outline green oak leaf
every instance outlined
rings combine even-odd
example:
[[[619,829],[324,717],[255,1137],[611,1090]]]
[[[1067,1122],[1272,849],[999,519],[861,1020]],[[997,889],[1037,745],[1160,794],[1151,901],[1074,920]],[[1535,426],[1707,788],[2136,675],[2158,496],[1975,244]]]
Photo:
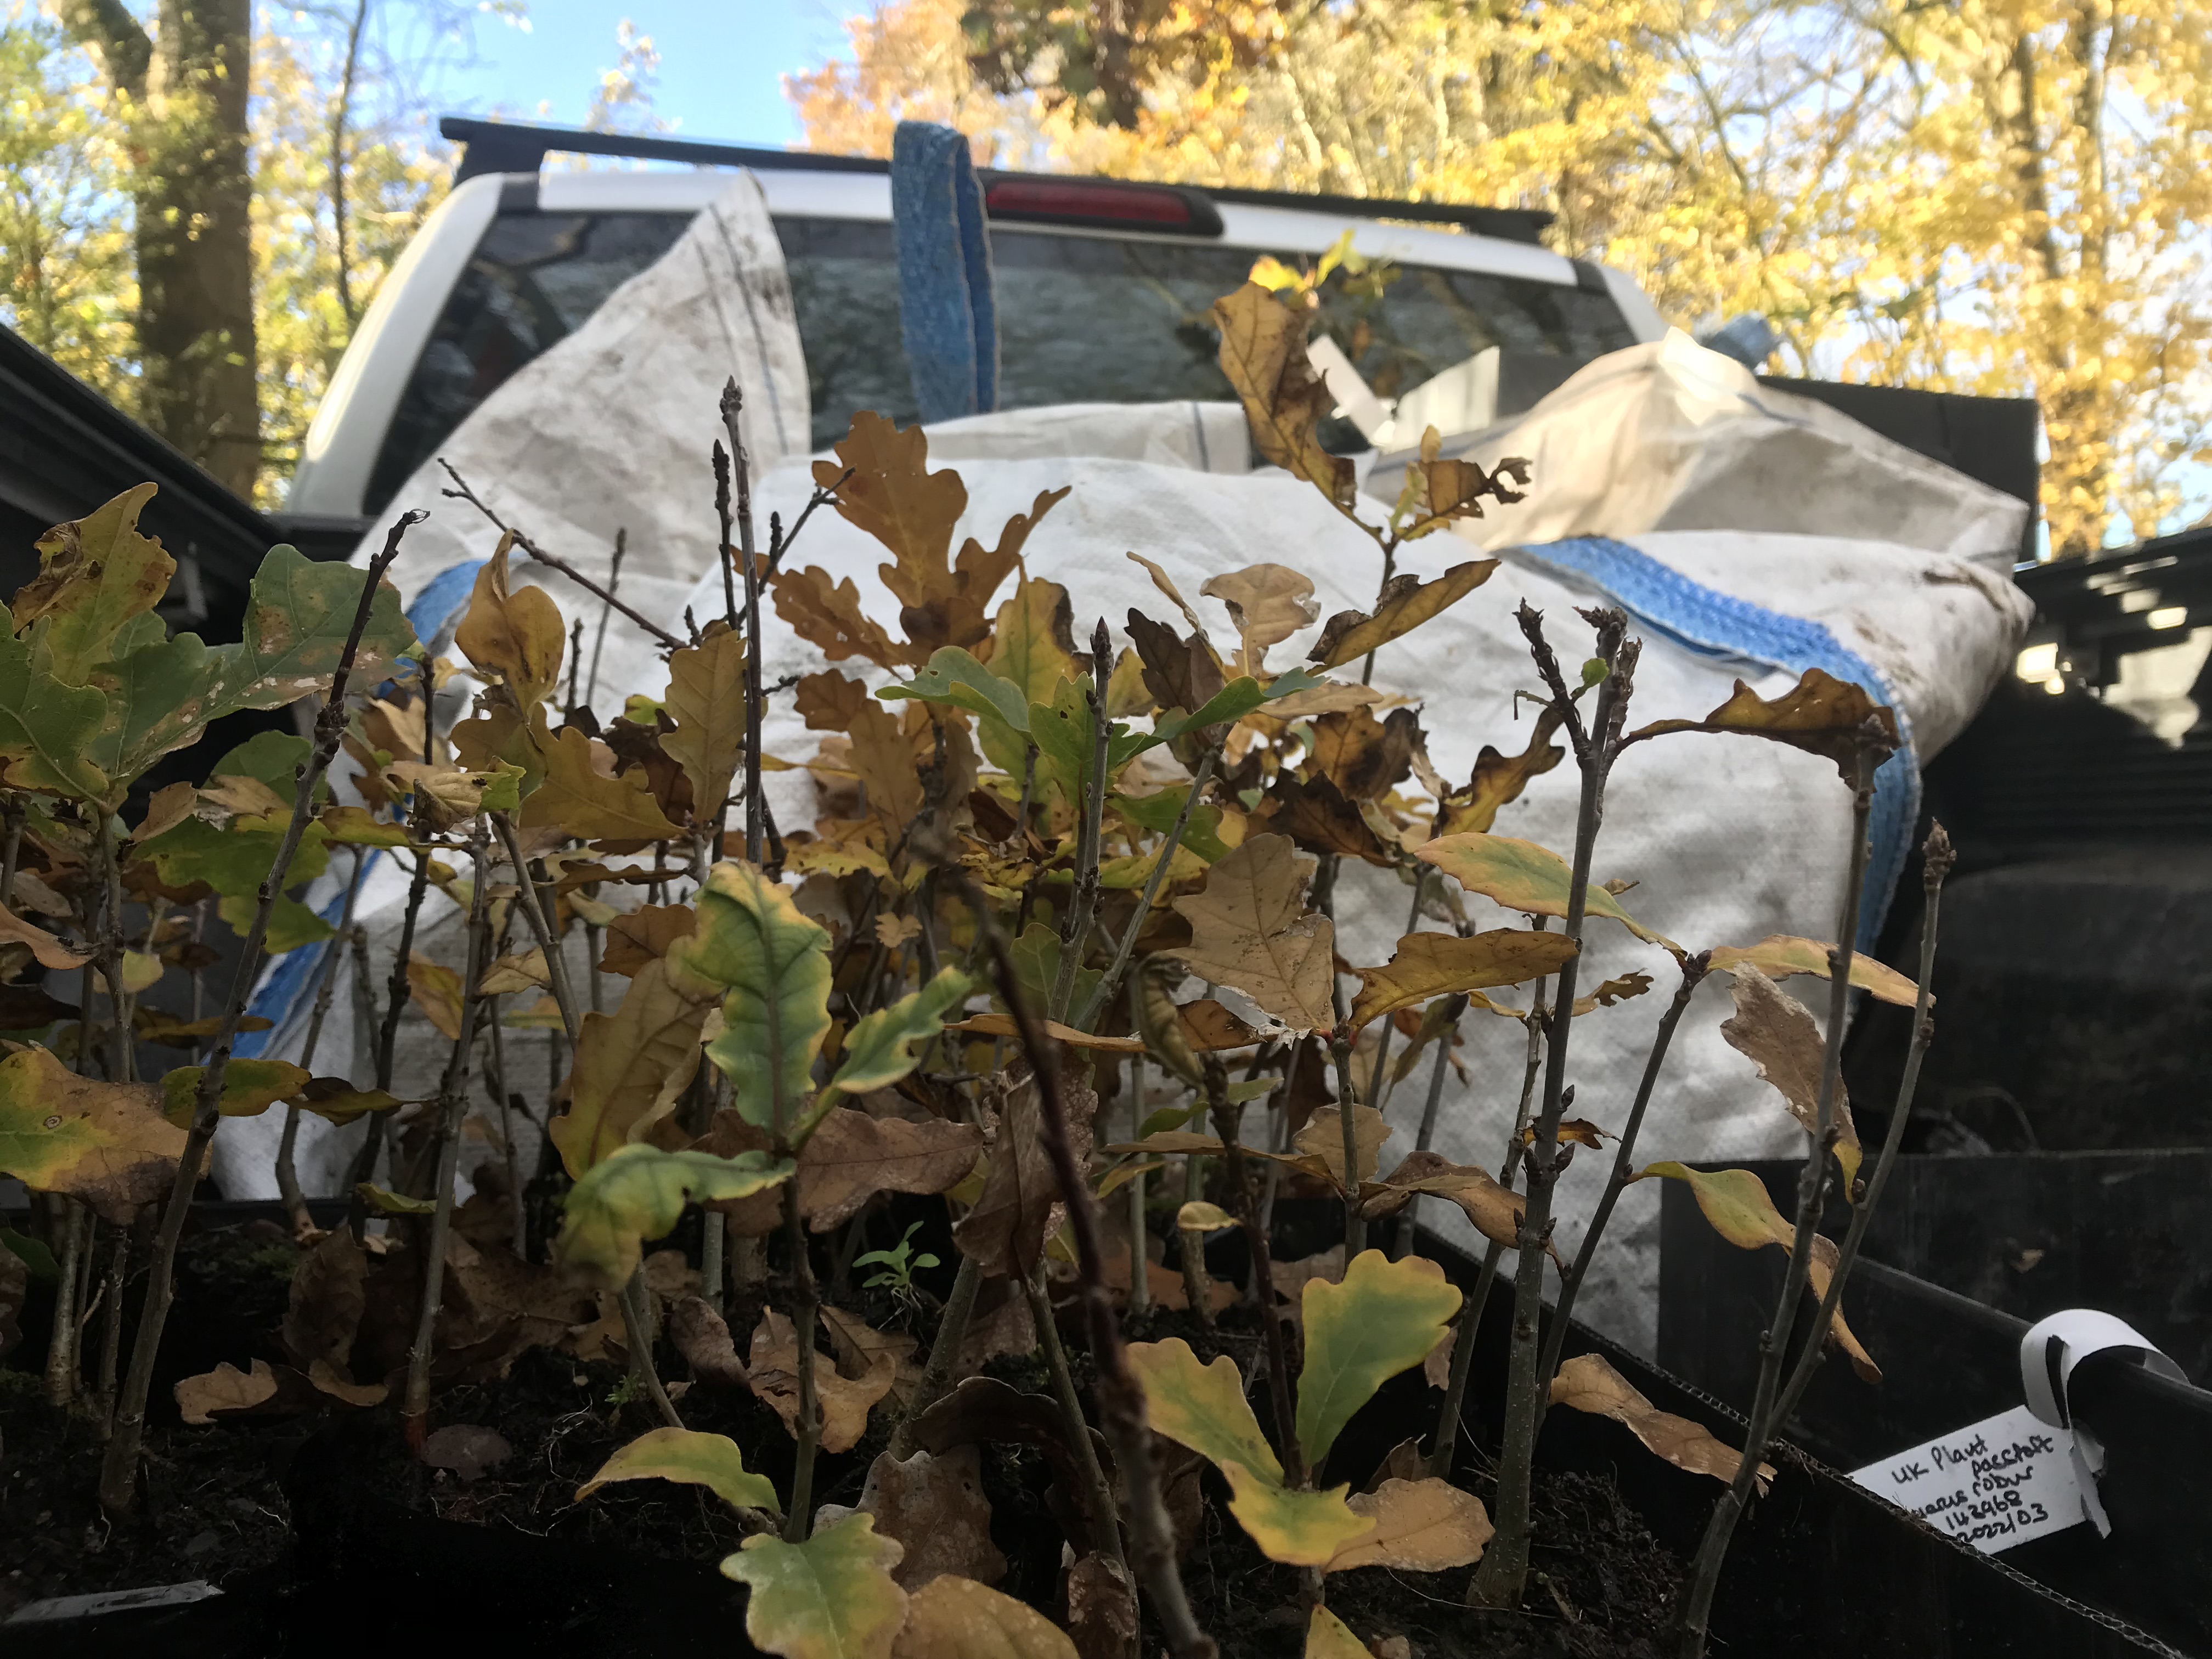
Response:
[[[779,1504],[775,1488],[765,1476],[745,1469],[740,1448],[726,1436],[665,1426],[649,1432],[618,1449],[574,1495],[580,1502],[607,1485],[627,1480],[658,1479],[705,1486],[734,1508],[778,1511]]]
[[[779,1129],[793,1100],[810,1091],[810,1073],[830,1028],[828,1001],[831,982],[829,933],[799,911],[791,894],[752,865],[732,860],[715,866],[694,901],[698,917],[693,933],[671,947],[665,957],[672,984],[698,995],[723,990],[725,1030],[708,1048],[708,1058],[732,1079],[733,1106],[747,1121],[764,1129]]]
[[[764,1534],[747,1539],[742,1550],[721,1561],[721,1572],[750,1587],[745,1615],[746,1634],[757,1647],[786,1659],[887,1659],[908,1614],[908,1597],[890,1575],[905,1552],[899,1541],[876,1534],[873,1517],[863,1512],[817,1532],[804,1543],[793,1545]]]
[[[1310,1468],[1319,1469],[1341,1429],[1385,1381],[1420,1364],[1439,1342],[1463,1299],[1435,1263],[1416,1256],[1394,1261],[1371,1249],[1354,1257],[1340,1283],[1310,1279],[1302,1296],[1306,1355],[1299,1380],[1296,1418],[1298,1442]]]
[[[1571,891],[1571,868],[1559,855],[1534,842],[1473,831],[1437,838],[1416,849],[1416,856],[1457,880],[1468,890],[1485,894],[1506,908],[1527,914],[1565,917]],[[1622,908],[1613,893],[1594,879],[1586,887],[1585,913],[1618,921],[1642,940],[1665,945],[1671,942],[1634,920]]]
[[[257,1115],[303,1089],[311,1081],[311,1073],[288,1062],[255,1058],[233,1057],[225,1066],[218,1111],[222,1117]],[[197,1097],[205,1067],[194,1066],[174,1069],[163,1076],[161,1085],[166,1119],[179,1128],[189,1128],[197,1108]]]
[[[33,1191],[62,1193],[80,1199],[112,1221],[129,1221],[138,1207],[169,1192],[187,1135],[161,1117],[162,1091],[153,1084],[112,1084],[78,1076],[46,1049],[32,1047],[0,1058],[0,1175],[12,1176]]]
[[[36,630],[34,646],[42,670],[57,683],[75,686],[87,685],[94,669],[114,655],[118,640],[131,623],[152,613],[166,592],[177,564],[159,542],[139,532],[137,521],[157,489],[148,482],[125,491],[82,520],[56,526],[35,544],[41,558],[40,574],[17,593],[11,607],[16,626]]]
[[[910,681],[881,689],[876,696],[886,702],[910,699],[954,705],[981,715],[999,719],[1017,732],[1027,734],[1030,725],[1030,704],[1024,689],[1012,680],[995,674],[965,649],[945,647],[933,653],[928,663]]]
[[[253,899],[270,871],[281,835],[280,830],[240,824],[221,830],[194,816],[188,816],[169,829],[140,844],[137,855],[153,861],[164,884],[179,888],[201,881],[227,898]],[[287,873],[287,886],[295,888],[316,878],[328,866],[328,831],[319,821],[308,823]]]
[[[337,929],[303,902],[280,896],[274,902],[264,947],[270,955],[281,955],[307,945],[323,942],[335,936]],[[226,896],[218,899],[218,915],[242,938],[247,931],[258,908],[258,896]]]
[[[854,1097],[890,1085],[910,1073],[919,1062],[916,1048],[940,1034],[947,1013],[959,1006],[972,990],[972,981],[957,969],[945,968],[919,990],[860,1019],[846,1038],[841,1063],[811,1115],[819,1118],[840,1096]]]
[[[88,757],[118,783],[134,779],[161,755],[194,741],[210,721],[241,709],[279,707],[328,688],[357,611],[365,573],[345,564],[313,562],[287,544],[271,548],[252,581],[241,642],[210,648],[197,635],[183,634],[106,663],[94,678],[107,696],[106,718]],[[356,659],[351,684],[372,686],[402,658],[420,653],[395,591],[386,583],[376,594]]]
[[[667,1152],[640,1142],[620,1147],[594,1164],[576,1181],[565,1199],[565,1219],[554,1253],[565,1264],[607,1285],[621,1286],[638,1267],[643,1242],[665,1237],[676,1224],[686,1203],[744,1198],[782,1182],[793,1174],[795,1164],[762,1152],[748,1152],[730,1158],[694,1150]]]
[[[1343,1544],[1372,1529],[1373,1522],[1352,1511],[1346,1500],[1348,1485],[1316,1492],[1287,1487],[1281,1464],[1268,1444],[1244,1395],[1243,1379],[1233,1360],[1225,1355],[1203,1365],[1184,1340],[1172,1338],[1161,1342],[1130,1344],[1127,1355],[1145,1393],[1147,1413],[1153,1431],[1198,1452],[1219,1467],[1232,1488],[1231,1512],[1270,1559],[1293,1565],[1325,1565]]]
[[[106,774],[88,757],[110,709],[100,690],[62,685],[33,668],[32,644],[15,636],[10,614],[0,609],[0,762],[6,763],[6,781],[21,787],[99,799],[109,792]]]

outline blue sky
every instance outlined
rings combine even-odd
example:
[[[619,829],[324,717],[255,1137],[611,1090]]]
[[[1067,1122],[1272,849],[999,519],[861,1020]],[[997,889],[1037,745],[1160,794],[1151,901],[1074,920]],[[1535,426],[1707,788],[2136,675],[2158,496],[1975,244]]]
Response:
[[[625,17],[653,40],[661,57],[654,100],[656,114],[684,136],[781,145],[797,142],[799,128],[780,87],[781,74],[817,65],[844,43],[840,18],[861,8],[858,0],[531,0],[527,33],[487,16],[477,25],[477,64],[446,70],[443,79],[448,109],[538,118],[540,103],[550,106],[541,118],[563,125],[580,125],[601,72],[617,63],[617,27]]]

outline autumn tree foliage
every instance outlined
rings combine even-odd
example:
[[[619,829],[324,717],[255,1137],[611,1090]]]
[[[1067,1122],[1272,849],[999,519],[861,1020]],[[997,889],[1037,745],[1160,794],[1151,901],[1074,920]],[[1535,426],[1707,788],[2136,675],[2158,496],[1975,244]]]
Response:
[[[2208,294],[2197,235],[2212,188],[2191,152],[2212,119],[2212,7],[2084,0],[2057,4],[1983,0],[1932,9],[1897,0],[1775,8],[1729,0],[1690,7],[1657,0],[1567,0],[1532,6],[1435,7],[1413,0],[1352,0],[1342,5],[893,0],[849,22],[850,55],[787,82],[812,149],[885,155],[898,118],[944,120],[972,135],[981,160],[1128,177],[1551,209],[1554,246],[1632,271],[1671,319],[1692,326],[1749,310],[1765,313],[1782,334],[1784,372],[2039,400],[2050,441],[2044,500],[2054,551],[2080,551],[2193,517],[2189,467],[2206,459]]]

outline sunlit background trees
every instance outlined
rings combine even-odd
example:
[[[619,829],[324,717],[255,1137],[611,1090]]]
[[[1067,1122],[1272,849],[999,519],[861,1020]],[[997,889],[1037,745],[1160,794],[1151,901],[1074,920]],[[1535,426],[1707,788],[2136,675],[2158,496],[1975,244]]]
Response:
[[[1550,209],[1553,246],[1634,273],[1672,320],[1693,328],[1756,310],[1780,331],[1782,372],[2039,399],[2051,441],[2044,499],[2054,550],[2077,551],[2194,521],[2212,498],[2205,134],[2212,130],[2212,6],[2204,0],[1818,0],[1783,7],[1746,0],[889,0],[848,22],[842,52],[785,81],[810,147],[884,155],[900,118],[949,121],[994,164],[1382,197],[1418,197]],[[17,0],[0,27],[0,318],[225,477],[275,503],[328,375],[391,261],[447,185],[451,161],[434,139],[435,73],[523,8],[452,0],[353,0],[256,10],[245,0]],[[591,106],[599,125],[653,123],[652,15],[641,0],[636,19],[605,20],[610,64]],[[227,65],[251,59],[242,102]],[[685,131],[728,131],[692,112]]]

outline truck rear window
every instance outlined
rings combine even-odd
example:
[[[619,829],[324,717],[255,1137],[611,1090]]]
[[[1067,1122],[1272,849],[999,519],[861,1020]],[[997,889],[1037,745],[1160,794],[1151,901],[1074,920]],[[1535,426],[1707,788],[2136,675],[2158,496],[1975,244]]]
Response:
[[[1217,366],[1209,305],[1243,281],[1256,254],[1252,249],[1067,234],[1000,225],[992,232],[1001,341],[1000,406],[1012,410],[1060,403],[1228,399],[1232,394]],[[471,410],[524,364],[579,325],[621,285],[665,252],[689,225],[683,214],[611,213],[579,216],[510,214],[495,220],[453,292],[398,410],[372,477],[365,509],[378,513]],[[1322,320],[1382,396],[1401,392],[1485,349],[1577,362],[1634,343],[1629,326],[1608,295],[1531,281],[1425,267],[1404,267],[1374,296],[1330,301]],[[786,254],[811,384],[815,447],[832,445],[864,408],[908,422],[916,416],[899,340],[896,257],[888,223],[787,216],[775,221]]]

